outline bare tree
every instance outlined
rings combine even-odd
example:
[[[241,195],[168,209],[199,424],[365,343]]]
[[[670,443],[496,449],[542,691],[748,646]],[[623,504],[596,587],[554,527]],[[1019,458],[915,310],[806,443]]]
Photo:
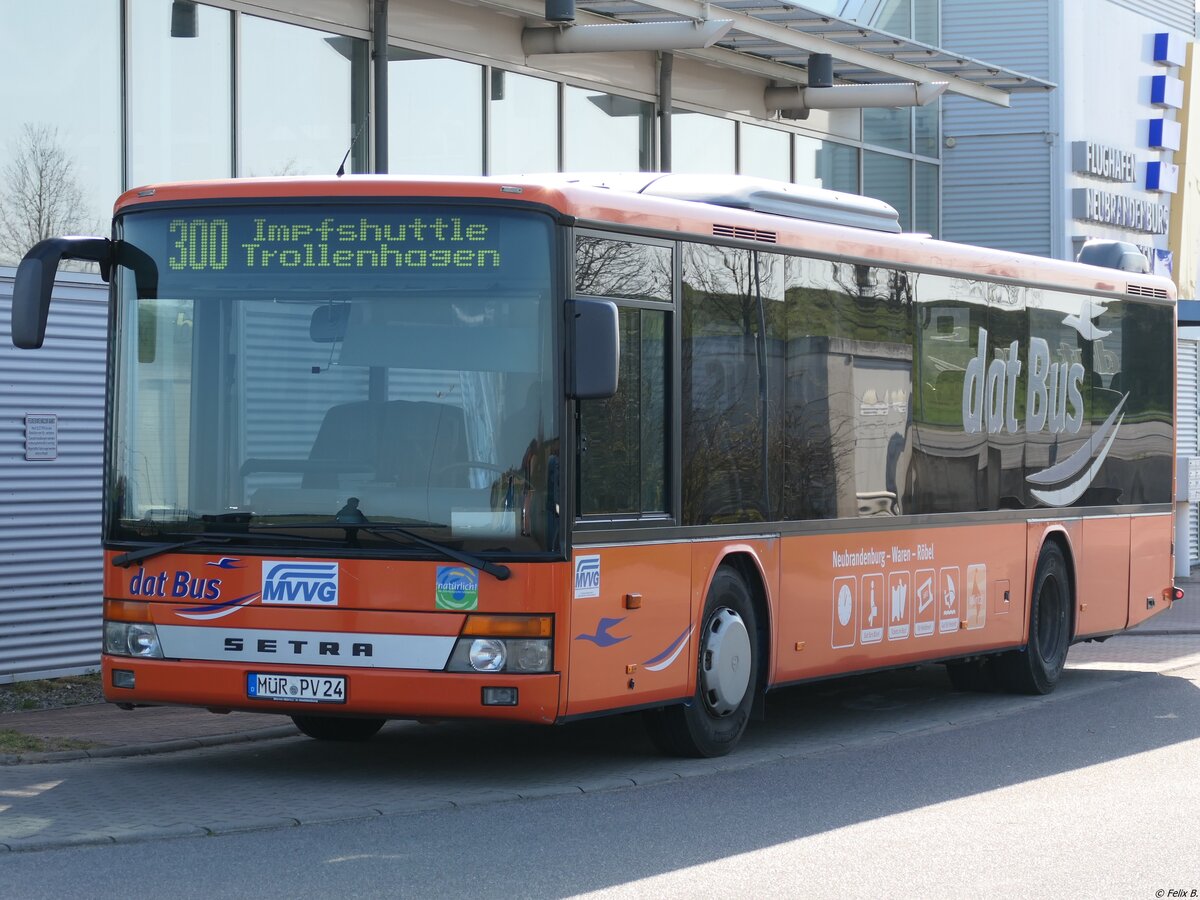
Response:
[[[0,172],[0,263],[15,265],[30,247],[47,237],[88,232],[95,229],[95,223],[87,208],[83,190],[77,177],[75,162],[59,140],[57,128],[40,124],[26,123],[10,145],[8,162]]]

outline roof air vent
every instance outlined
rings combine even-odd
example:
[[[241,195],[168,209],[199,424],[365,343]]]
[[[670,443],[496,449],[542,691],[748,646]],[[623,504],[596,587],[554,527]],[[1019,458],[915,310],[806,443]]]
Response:
[[[777,244],[777,232],[741,226],[714,224],[712,230],[714,236]]]
[[[1127,286],[1127,292],[1132,295],[1160,299],[1169,299],[1169,294],[1165,289],[1144,285],[1129,283]]]

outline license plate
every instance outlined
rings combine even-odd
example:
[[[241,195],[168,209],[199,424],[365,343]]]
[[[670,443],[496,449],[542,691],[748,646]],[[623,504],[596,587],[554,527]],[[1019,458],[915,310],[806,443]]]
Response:
[[[248,698],[255,699],[315,703],[345,703],[346,677],[334,676],[300,675],[287,675],[263,673],[249,673],[247,682]]]

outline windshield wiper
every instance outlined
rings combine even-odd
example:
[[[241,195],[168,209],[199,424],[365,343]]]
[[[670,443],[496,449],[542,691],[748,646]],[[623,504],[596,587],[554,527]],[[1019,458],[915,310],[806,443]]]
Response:
[[[185,540],[165,542],[118,555],[112,559],[112,565],[120,567],[127,567],[134,563],[177,550],[196,545],[212,543],[228,543],[232,538],[212,535],[202,535]]]
[[[388,523],[334,522],[325,523],[265,524],[255,524],[250,527],[276,530],[340,528],[345,530],[349,538],[354,538],[360,531],[378,536],[397,544],[401,542],[392,540],[390,536],[394,534],[408,538],[411,542],[432,550],[447,558],[479,569],[501,581],[506,580],[511,576],[511,571],[508,567],[450,547],[424,537],[402,525]]]
[[[387,524],[359,524],[339,523],[341,527],[346,528],[349,534],[351,529],[355,531],[363,531],[391,540],[390,534],[399,534],[420,545],[438,552],[451,559],[479,569],[501,581],[507,580],[511,575],[511,570],[505,565],[491,562],[475,555],[462,552],[426,538],[402,526]]]
[[[121,554],[112,559],[113,566],[124,567],[160,555],[193,546],[208,544],[227,544],[236,540],[255,537],[254,532],[207,532],[184,539],[164,542]],[[320,542],[320,539],[301,535],[272,535],[273,538],[307,542]]]

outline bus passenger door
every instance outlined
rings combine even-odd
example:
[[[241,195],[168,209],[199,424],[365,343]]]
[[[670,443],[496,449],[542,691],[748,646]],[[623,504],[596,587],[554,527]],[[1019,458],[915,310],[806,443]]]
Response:
[[[1075,636],[1080,637],[1112,633],[1125,628],[1129,615],[1130,533],[1131,521],[1128,517],[1114,516],[1099,518],[1083,518],[1082,523],[1082,540],[1076,571],[1077,583]]]
[[[672,526],[669,463],[671,395],[667,373],[672,331],[672,271],[670,247],[578,235],[576,241],[576,289],[582,294],[603,296],[616,286],[639,297],[638,301],[618,300],[620,349],[617,393],[610,398],[579,400],[576,407],[576,493],[567,712],[568,716],[676,699],[684,696],[692,659],[690,651],[691,565],[689,545],[652,539],[655,526]],[[589,532],[604,531],[603,541],[589,541]]]
[[[688,543],[614,546],[601,548],[576,548],[574,555],[569,658],[567,716],[679,699],[685,695],[694,657],[690,635],[691,551]]]

